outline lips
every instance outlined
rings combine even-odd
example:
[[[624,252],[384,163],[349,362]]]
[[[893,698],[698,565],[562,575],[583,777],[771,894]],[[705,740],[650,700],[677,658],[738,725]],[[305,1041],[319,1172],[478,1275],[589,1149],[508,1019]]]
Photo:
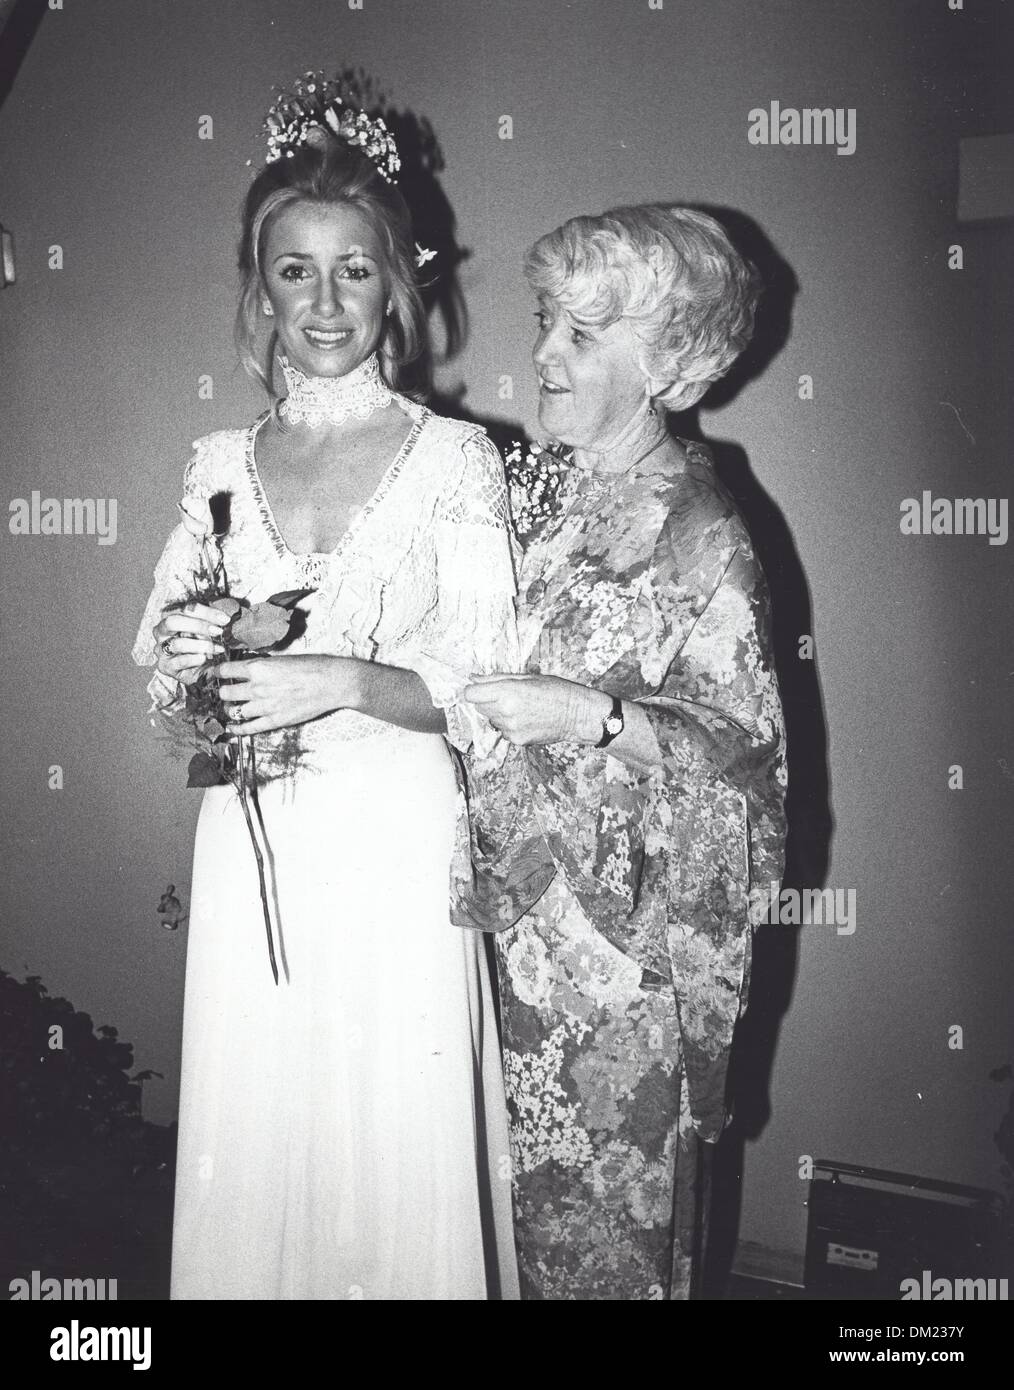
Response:
[[[341,329],[325,330],[307,327],[303,329],[303,334],[314,347],[324,350],[332,350],[344,344],[353,334],[353,329]]]
[[[544,392],[551,395],[564,394],[570,393],[568,389],[551,382],[545,377],[540,375],[539,378],[540,389]]]

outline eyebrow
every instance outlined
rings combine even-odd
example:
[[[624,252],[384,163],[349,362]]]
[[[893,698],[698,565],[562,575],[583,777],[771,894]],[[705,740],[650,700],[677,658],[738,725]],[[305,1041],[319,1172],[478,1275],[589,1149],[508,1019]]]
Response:
[[[377,257],[366,251],[360,250],[355,252],[344,253],[337,259],[345,261],[354,260],[359,261],[368,260],[376,264],[380,263]],[[276,264],[280,260],[286,258],[309,261],[314,259],[312,253],[308,253],[296,251],[286,251],[277,255],[272,259],[272,264]]]
[[[582,318],[560,300],[548,293],[543,292],[536,295],[536,301],[539,307],[545,309],[555,306],[568,318],[575,322],[596,327],[597,321],[593,319],[586,319]]]
[[[549,312],[549,305],[557,305],[559,310],[569,322],[583,330],[600,331],[605,325],[601,324],[598,320],[583,318],[551,296],[541,294],[536,297],[539,308],[544,312]]]

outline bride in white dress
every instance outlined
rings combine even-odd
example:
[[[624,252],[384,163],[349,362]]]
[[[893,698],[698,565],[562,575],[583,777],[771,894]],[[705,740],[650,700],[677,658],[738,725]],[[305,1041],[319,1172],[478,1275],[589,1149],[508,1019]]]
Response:
[[[479,759],[496,756],[496,735],[460,694],[473,673],[517,668],[513,575],[501,459],[481,429],[437,416],[395,390],[399,369],[424,339],[407,209],[388,174],[383,137],[368,155],[310,120],[294,128],[249,189],[240,254],[245,289],[239,317],[242,356],[253,364],[253,320],[266,316],[288,391],[283,401],[249,427],[199,438],[183,484],[185,516],[164,549],[133,656],[158,668],[149,688],[158,707],[172,708],[220,646],[223,613],[198,603],[179,611],[198,565],[194,523],[215,493],[229,493],[229,528],[221,544],[232,592],[255,602],[285,589],[312,589],[304,635],[269,659],[230,662],[228,696],[236,733],[250,734],[263,761],[298,729],[299,767],[258,789],[270,855],[279,942],[279,984],[269,967],[255,861],[238,794],[227,785],[205,791],[195,844],[187,963],[171,1295],[175,1299],[516,1299],[505,1101],[483,938],[449,923],[449,867],[463,809],[448,744]]]

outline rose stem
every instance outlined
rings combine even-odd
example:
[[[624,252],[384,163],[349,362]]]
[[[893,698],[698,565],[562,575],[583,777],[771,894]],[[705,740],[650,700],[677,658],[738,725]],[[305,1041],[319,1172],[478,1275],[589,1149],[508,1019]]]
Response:
[[[250,813],[246,775],[245,740],[241,735],[238,740],[239,784],[240,798],[258,870],[259,889],[267,938],[270,965],[275,985],[279,985],[279,976],[274,949],[263,859]],[[208,537],[202,539],[202,562],[206,570],[209,585],[217,582],[217,568],[211,561]],[[230,659],[231,654],[227,647],[225,655],[226,662]],[[220,682],[216,681],[216,685],[220,691]],[[258,804],[258,816],[260,819],[260,809]],[[229,587],[226,582],[226,594]]]
[[[260,805],[257,787],[257,774],[254,743],[251,735],[250,758],[250,799],[257,817],[257,821],[263,842],[268,865],[274,878],[275,874],[274,863],[271,846]],[[282,969],[288,974],[285,958],[284,943],[279,932],[282,961]],[[275,896],[276,920],[278,915],[277,890]]]
[[[263,858],[257,841],[254,827],[249,808],[246,780],[245,738],[241,736],[237,739],[240,779],[240,797],[257,865],[261,901],[267,937],[270,964],[275,984],[279,985],[279,975],[275,956],[266,887]]]

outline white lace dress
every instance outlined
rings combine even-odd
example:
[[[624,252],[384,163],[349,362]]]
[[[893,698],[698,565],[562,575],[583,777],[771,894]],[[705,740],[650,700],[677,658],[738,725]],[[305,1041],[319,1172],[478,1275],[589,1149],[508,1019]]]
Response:
[[[411,732],[351,711],[340,711],[300,728],[300,765],[294,776],[269,783],[258,792],[273,862],[284,972],[277,987],[270,973],[255,863],[238,796],[229,786],[206,790],[197,828],[190,907],[171,1296],[175,1299],[479,1299],[518,1296],[510,1210],[510,1175],[503,1085],[483,938],[448,921],[449,865],[462,801],[444,736]],[[294,554],[277,529],[258,477],[253,445],[261,423],[200,438],[185,478],[185,494],[204,499],[222,490],[232,495],[224,554],[232,591],[255,601],[290,588],[316,588],[305,635],[290,649],[351,655],[416,670],[447,714],[450,743],[496,757],[494,732],[458,698],[471,672],[518,668],[512,565],[501,459],[483,432],[396,397],[413,428],[372,498],[332,554]],[[139,664],[155,660],[151,629],[164,609],[190,586],[197,544],[180,525],[166,544],[134,651]],[[149,688],[158,705],[179,697],[180,687],[156,673]],[[274,734],[256,737],[264,756],[280,741]]]

